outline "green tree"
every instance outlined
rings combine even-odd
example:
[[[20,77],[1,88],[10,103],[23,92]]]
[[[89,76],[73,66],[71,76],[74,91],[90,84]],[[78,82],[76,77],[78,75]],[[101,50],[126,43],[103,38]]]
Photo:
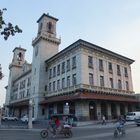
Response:
[[[0,10],[0,34],[3,35],[5,40],[7,40],[11,34],[12,37],[13,35],[14,37],[15,33],[22,33],[22,30],[17,26],[19,25],[13,26],[14,25],[10,22],[6,23],[3,17],[4,10],[5,11],[7,11],[7,9],[5,8],[1,9]]]

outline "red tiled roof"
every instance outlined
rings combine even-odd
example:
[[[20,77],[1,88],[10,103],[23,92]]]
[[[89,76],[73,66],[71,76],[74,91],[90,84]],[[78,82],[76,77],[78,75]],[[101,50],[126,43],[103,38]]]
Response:
[[[114,101],[133,102],[138,102],[140,101],[136,99],[135,96],[129,96],[123,95],[125,96],[120,95],[106,94],[94,93],[90,93],[86,92],[88,93],[80,93],[82,94],[78,93],[80,94],[66,95],[56,96],[50,97],[45,100],[39,103],[41,104],[45,104],[55,102],[65,101],[74,100],[82,99],[95,100],[101,100]]]

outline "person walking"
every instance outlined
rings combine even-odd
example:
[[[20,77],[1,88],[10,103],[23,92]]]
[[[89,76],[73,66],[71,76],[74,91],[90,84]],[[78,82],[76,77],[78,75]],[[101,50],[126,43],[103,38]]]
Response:
[[[106,125],[106,119],[104,115],[102,117],[102,125]]]

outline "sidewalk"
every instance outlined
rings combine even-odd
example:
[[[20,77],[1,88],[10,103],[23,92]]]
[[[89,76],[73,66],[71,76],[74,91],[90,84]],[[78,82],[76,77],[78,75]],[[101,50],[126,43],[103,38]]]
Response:
[[[76,128],[99,128],[97,129],[104,128],[113,128],[115,127],[115,123],[111,122],[113,121],[108,122],[104,125],[101,124],[101,121],[86,121],[84,122],[78,122],[77,127],[73,127]],[[28,125],[24,126],[13,126],[9,125],[11,126],[6,125],[2,125],[0,128],[0,130],[27,130],[31,131],[29,130],[37,131],[39,130],[40,132],[40,130],[45,128],[45,127],[40,125],[36,126],[32,125],[35,126],[31,129],[28,129]],[[125,125],[133,125],[136,123],[132,122],[126,122]]]

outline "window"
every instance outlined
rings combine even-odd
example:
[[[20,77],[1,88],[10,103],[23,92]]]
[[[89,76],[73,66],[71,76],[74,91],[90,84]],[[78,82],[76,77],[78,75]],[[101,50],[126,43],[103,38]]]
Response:
[[[47,91],[47,85],[45,85],[45,91]]]
[[[41,32],[42,26],[44,24],[40,23],[39,26],[38,30],[38,34],[42,33]]]
[[[109,73],[113,73],[112,64],[111,62],[108,63]]]
[[[73,74],[72,77],[72,84],[73,86],[77,84],[76,78],[76,74]]]
[[[42,108],[42,115],[45,115],[45,110],[46,109]]]
[[[57,76],[56,75],[56,67],[54,67],[53,70],[53,77]]]
[[[52,76],[52,69],[50,69],[49,72],[49,77],[51,80]]]
[[[127,80],[126,83],[126,90],[129,90],[129,85]]]
[[[51,93],[51,83],[49,83],[49,90]]]
[[[65,71],[65,62],[62,62],[62,75]]]
[[[99,59],[99,70],[102,71],[103,71],[103,60]]]
[[[53,83],[53,91],[55,91],[55,80]]]
[[[62,78],[62,88],[65,88],[65,78]]]
[[[76,57],[75,55],[72,59],[72,69],[76,68]]]
[[[118,80],[118,89],[122,89],[122,85],[121,80]]]
[[[60,63],[57,67],[57,75],[60,75]]]
[[[60,90],[60,80],[57,80],[57,90]]]
[[[128,74],[127,67],[124,68],[125,77],[128,77]]]
[[[100,86],[104,87],[104,77],[102,76],[100,76]]]
[[[93,79],[93,74],[91,73],[89,73],[89,84],[92,85],[94,84]]]
[[[70,59],[68,59],[67,62],[67,67],[66,65],[67,71],[70,71]]]
[[[93,57],[92,56],[88,56],[88,66],[89,68],[93,68]]]
[[[38,46],[36,46],[35,49],[35,56],[39,55],[38,54]]]
[[[117,65],[117,75],[121,76],[119,75],[121,75],[120,66],[121,65]]]
[[[110,78],[110,87],[113,88],[114,88],[113,79],[114,78]]]
[[[48,30],[48,32],[53,33],[53,26],[52,22],[48,22],[47,24]]]
[[[28,78],[27,81],[27,86],[29,87],[31,84],[31,78]]]
[[[67,76],[67,87],[70,87],[70,76]]]

